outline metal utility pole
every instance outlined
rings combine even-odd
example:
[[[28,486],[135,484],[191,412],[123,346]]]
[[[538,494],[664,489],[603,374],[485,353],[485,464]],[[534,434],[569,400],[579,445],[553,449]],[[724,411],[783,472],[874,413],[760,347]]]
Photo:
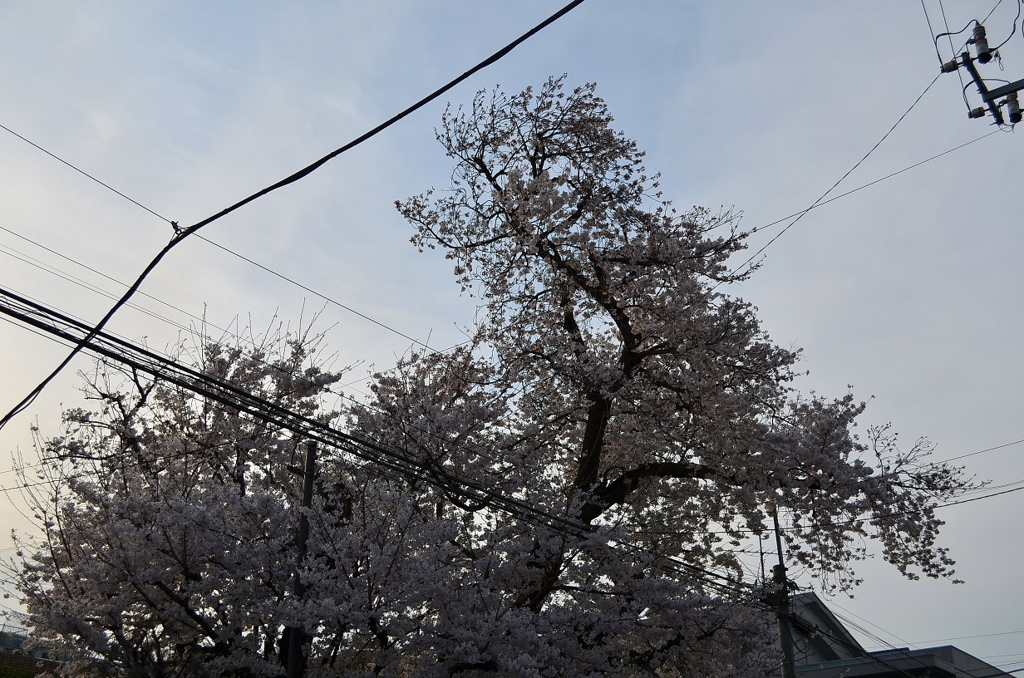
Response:
[[[972,57],[969,51],[965,50],[959,57],[942,65],[942,73],[956,72],[961,66],[970,74],[980,94],[985,105],[968,111],[969,118],[983,118],[987,112],[991,113],[993,118],[998,125],[1006,124],[1006,119],[1012,125],[1021,121],[1022,117],[1017,92],[1024,88],[1024,79],[1009,83],[992,90],[989,89],[974,63],[988,64],[997,53],[992,51],[988,45],[985,28],[978,22],[968,43],[974,45],[977,57]],[[1007,108],[1005,119],[1002,110],[1003,105]]]
[[[288,639],[287,678],[302,678],[305,674],[306,662],[303,653],[303,647],[307,639],[302,626],[293,626],[286,629]],[[294,587],[293,592],[296,598],[300,600],[304,597],[305,589],[299,571],[307,552],[307,543],[309,531],[308,513],[304,510],[300,514],[297,541],[297,565],[294,577]],[[316,441],[309,440],[307,444],[303,474],[303,487],[301,507],[306,510],[311,507],[315,475]]]
[[[773,515],[779,564],[772,567],[774,588],[769,598],[774,605],[776,613],[780,636],[780,645],[783,653],[782,678],[796,678],[791,623],[791,613],[788,581],[785,569],[780,528],[776,510]]]

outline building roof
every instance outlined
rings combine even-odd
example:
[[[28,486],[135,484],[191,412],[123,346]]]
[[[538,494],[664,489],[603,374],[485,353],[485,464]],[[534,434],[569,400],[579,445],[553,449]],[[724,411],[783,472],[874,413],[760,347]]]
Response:
[[[1005,672],[953,646],[945,646],[921,649],[901,648],[868,653],[815,593],[809,592],[794,595],[791,599],[792,629],[796,674],[802,678],[906,678],[910,677],[947,678],[1012,678],[1011,674]]]

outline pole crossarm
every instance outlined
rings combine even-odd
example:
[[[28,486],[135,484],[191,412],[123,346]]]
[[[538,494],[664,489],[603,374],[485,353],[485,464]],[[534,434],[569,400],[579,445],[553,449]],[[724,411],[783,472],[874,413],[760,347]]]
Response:
[[[970,75],[982,98],[997,125],[1001,126],[1007,123],[1000,106],[1006,104],[1008,111],[1009,121],[1012,126],[1021,120],[1021,114],[1017,96],[1017,92],[1024,89],[1024,79],[1015,81],[990,90],[975,64],[975,60],[968,51],[964,51],[959,58],[942,65],[942,73],[955,71],[961,67],[965,68]],[[984,106],[969,111],[968,116],[972,118],[984,117],[985,111]],[[998,100],[1005,97],[1004,102]],[[977,60],[984,63],[982,59]]]
[[[988,91],[987,95],[983,93],[983,98],[987,102],[1024,89],[1024,78],[1004,85],[992,90]]]
[[[961,56],[962,64],[967,70],[971,76],[983,100],[986,104],[997,124],[1001,125],[1005,122],[998,104],[977,69],[972,58],[968,52],[964,52]]]

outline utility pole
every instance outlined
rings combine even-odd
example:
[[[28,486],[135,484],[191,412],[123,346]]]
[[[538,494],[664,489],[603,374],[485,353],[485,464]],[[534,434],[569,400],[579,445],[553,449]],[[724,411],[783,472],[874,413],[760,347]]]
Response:
[[[1006,124],[1006,119],[1012,125],[1021,121],[1022,117],[1017,92],[1024,88],[1024,78],[990,90],[981,76],[975,63],[986,64],[999,55],[989,47],[984,26],[977,22],[968,44],[975,46],[976,57],[972,57],[968,49],[958,57],[942,65],[942,73],[956,72],[961,66],[970,74],[980,94],[985,105],[969,110],[968,118],[982,118],[988,111],[998,125]],[[1003,106],[1007,109],[1005,119],[1002,110]]]
[[[302,678],[305,674],[306,662],[303,653],[303,647],[307,639],[302,626],[293,626],[286,629],[288,639],[287,650],[287,678]],[[306,555],[309,526],[307,512],[303,510],[300,514],[297,541],[297,563],[294,579],[293,593],[297,599],[302,600],[305,590],[299,571]],[[303,487],[301,507],[306,510],[311,507],[315,475],[316,453],[316,441],[309,440],[307,444],[303,473]]]
[[[779,563],[772,567],[774,588],[768,599],[774,604],[780,636],[780,645],[783,653],[782,678],[796,678],[791,623],[791,613],[789,591],[789,583],[786,575],[779,522],[776,509],[773,514],[778,557]]]

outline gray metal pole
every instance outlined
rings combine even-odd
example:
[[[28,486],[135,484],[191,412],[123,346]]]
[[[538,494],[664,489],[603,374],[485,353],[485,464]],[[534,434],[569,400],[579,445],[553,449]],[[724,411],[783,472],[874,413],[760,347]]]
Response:
[[[287,678],[302,678],[305,673],[305,663],[302,648],[307,639],[302,627],[296,626],[288,628],[288,651]],[[308,441],[303,474],[303,489],[301,505],[304,509],[311,507],[315,473],[316,441]],[[300,514],[297,542],[298,552],[297,558],[298,568],[302,564],[307,552],[307,544],[309,529],[309,522],[305,510]],[[297,568],[295,575],[293,593],[300,601],[304,596],[305,588]]]

